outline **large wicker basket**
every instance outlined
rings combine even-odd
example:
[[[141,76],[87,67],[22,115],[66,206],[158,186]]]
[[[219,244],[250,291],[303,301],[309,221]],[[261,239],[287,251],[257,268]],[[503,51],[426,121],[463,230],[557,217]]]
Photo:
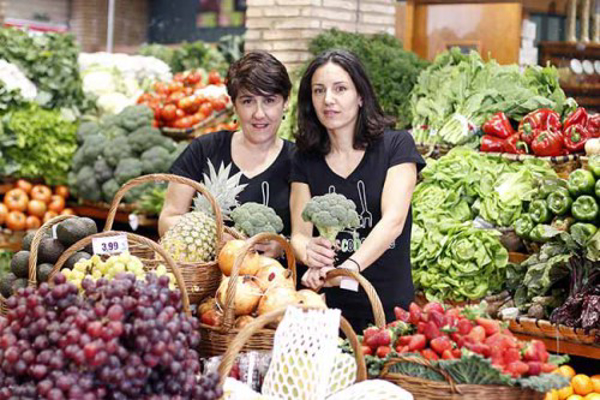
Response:
[[[563,325],[559,325],[553,324],[549,321],[525,317],[520,317],[509,320],[509,328],[512,332],[534,336],[560,341],[593,346],[600,349],[600,329],[595,329],[587,330],[580,328],[574,328]]]
[[[414,398],[420,400],[437,400],[441,399],[458,400],[481,400],[485,399],[504,400],[538,400],[544,398],[544,394],[530,390],[515,387],[495,385],[484,385],[456,384],[447,372],[435,367],[426,359],[419,357],[402,357],[392,358],[384,365],[380,378],[396,384],[413,394]],[[446,382],[434,381],[422,378],[412,377],[397,373],[390,372],[390,368],[399,363],[415,363],[423,365],[441,374],[446,380]]]
[[[44,223],[36,232],[30,246],[30,251],[28,271],[29,275],[28,278],[28,286],[33,287],[37,287],[37,269],[38,249],[43,236],[56,225],[63,221],[75,217],[70,215],[62,215],[53,218]],[[6,305],[6,300],[0,293],[0,315],[6,315],[7,310]]]
[[[116,194],[113,200],[108,214],[104,231],[111,231],[119,205],[123,197],[130,189],[148,182],[157,182],[164,181],[183,184],[190,186],[207,198],[212,206],[214,212],[216,224],[216,250],[215,254],[218,254],[222,242],[223,228],[223,221],[221,211],[214,198],[203,185],[190,179],[170,174],[151,174],[132,179],[124,184]],[[222,275],[216,261],[216,256],[214,260],[207,262],[188,263],[175,261],[184,279],[189,298],[192,304],[196,304],[206,297],[214,295],[221,280]],[[139,257],[149,259],[153,257],[154,252],[146,246],[140,246],[135,243],[130,243],[130,253]]]
[[[262,315],[239,331],[232,341],[229,347],[225,353],[218,368],[221,384],[223,384],[230,372],[240,351],[246,348],[248,343],[253,336],[265,330],[264,327],[269,324],[280,319],[285,313],[286,307],[272,312]],[[357,366],[357,373],[356,382],[364,381],[367,377],[365,361],[360,344],[357,337],[350,324],[341,316],[340,327],[346,337],[353,348]],[[301,308],[310,309],[310,307],[300,306]]]
[[[161,259],[155,259],[140,258],[144,266],[144,269],[148,272],[155,270],[160,264],[164,264],[168,271],[172,273],[175,277],[177,285],[181,293],[181,298],[183,310],[187,315],[191,315],[190,306],[190,301],[187,293],[185,281],[183,276],[177,265],[174,261],[162,247],[155,242],[149,239],[129,232],[108,231],[91,235],[77,242],[68,248],[61,256],[55,264],[53,269],[49,277],[50,281],[61,269],[68,258],[90,244],[94,238],[108,237],[118,235],[126,235],[129,243],[133,243],[137,245],[141,248],[145,247],[158,254]]]

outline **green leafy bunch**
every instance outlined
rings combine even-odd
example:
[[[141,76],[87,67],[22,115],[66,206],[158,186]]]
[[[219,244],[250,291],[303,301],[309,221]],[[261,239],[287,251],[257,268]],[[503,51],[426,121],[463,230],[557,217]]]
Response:
[[[145,45],[140,48],[139,54],[159,58],[170,66],[173,73],[175,73],[202,68],[209,71],[216,70],[222,75],[226,73],[228,66],[225,56],[215,47],[202,41],[188,42],[184,41],[180,46],[174,48],[159,44],[155,44]]]

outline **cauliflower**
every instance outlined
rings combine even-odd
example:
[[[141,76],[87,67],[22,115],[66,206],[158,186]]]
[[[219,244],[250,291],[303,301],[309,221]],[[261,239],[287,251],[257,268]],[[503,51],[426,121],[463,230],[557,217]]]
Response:
[[[141,159],[143,167],[143,174],[160,173],[164,173],[168,171],[171,165],[172,158],[170,153],[165,148],[161,147],[155,146],[146,151],[142,154]]]
[[[121,185],[130,180],[137,177],[141,176],[143,169],[142,162],[136,159],[132,158],[126,158],[121,160],[120,160],[114,174],[114,177],[117,183]]]
[[[258,203],[248,202],[234,209],[231,213],[231,217],[235,224],[234,228],[243,232],[248,236],[253,236],[261,232],[277,233],[281,232],[283,228],[283,224],[282,220],[275,212],[272,208]]]
[[[302,213],[303,220],[311,223],[316,226],[321,236],[334,243],[338,233],[345,229],[357,228],[360,223],[355,203],[342,195],[335,193],[330,193],[325,195],[313,197],[306,205]]]

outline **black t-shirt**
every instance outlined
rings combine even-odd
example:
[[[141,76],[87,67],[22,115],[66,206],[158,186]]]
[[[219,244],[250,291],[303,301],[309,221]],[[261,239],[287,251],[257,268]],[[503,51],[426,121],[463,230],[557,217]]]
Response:
[[[389,168],[404,163],[415,163],[419,172],[426,164],[417,150],[412,136],[407,131],[386,131],[381,139],[369,146],[357,168],[346,178],[341,177],[330,169],[323,156],[311,156],[297,152],[294,157],[292,168],[292,182],[302,182],[308,184],[312,196],[323,195],[332,192],[340,193],[355,202],[362,226],[357,230],[358,239],[353,239],[352,232],[342,232],[336,237],[341,243],[341,247],[337,254],[339,265],[355,252],[381,218],[381,199],[386,175]],[[410,209],[403,231],[386,252],[369,267],[363,273],[376,290],[383,304],[387,320],[394,320],[393,308],[397,305],[407,309],[414,296],[414,289],[411,275],[410,254],[410,244],[412,217]],[[342,310],[343,314],[348,316],[372,318],[371,307],[364,291],[354,292],[337,287],[325,289],[328,305]],[[319,235],[315,228],[314,236]]]
[[[240,184],[248,184],[238,196],[238,201],[242,204],[249,202],[254,202],[267,205],[273,209],[282,218],[284,225],[282,233],[288,237],[291,231],[289,201],[290,189],[291,159],[294,147],[293,143],[284,140],[283,148],[273,163],[265,171],[250,179],[243,175],[240,180]],[[208,161],[209,159],[217,171],[222,162],[226,166],[231,163],[232,167],[230,174],[232,175],[240,171],[232,160],[231,153],[231,143],[233,132],[227,131],[220,131],[195,138],[170,168],[170,173],[189,178],[202,183],[204,174],[209,175]]]

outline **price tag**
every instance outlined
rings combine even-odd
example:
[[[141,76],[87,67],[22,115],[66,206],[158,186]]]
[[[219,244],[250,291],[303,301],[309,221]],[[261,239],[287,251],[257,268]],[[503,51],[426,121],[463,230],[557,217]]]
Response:
[[[358,292],[359,286],[359,282],[351,278],[345,277],[343,277],[340,283],[340,288],[343,289]]]
[[[92,241],[93,253],[98,255],[111,254],[117,254],[122,253],[129,250],[128,249],[127,235],[116,235],[114,236],[109,236],[105,237],[93,238]]]
[[[139,219],[137,215],[135,214],[129,214],[128,218],[129,224],[133,231],[136,231],[139,226]]]
[[[52,226],[52,237],[53,239],[57,239],[57,230],[58,224],[56,224]]]

